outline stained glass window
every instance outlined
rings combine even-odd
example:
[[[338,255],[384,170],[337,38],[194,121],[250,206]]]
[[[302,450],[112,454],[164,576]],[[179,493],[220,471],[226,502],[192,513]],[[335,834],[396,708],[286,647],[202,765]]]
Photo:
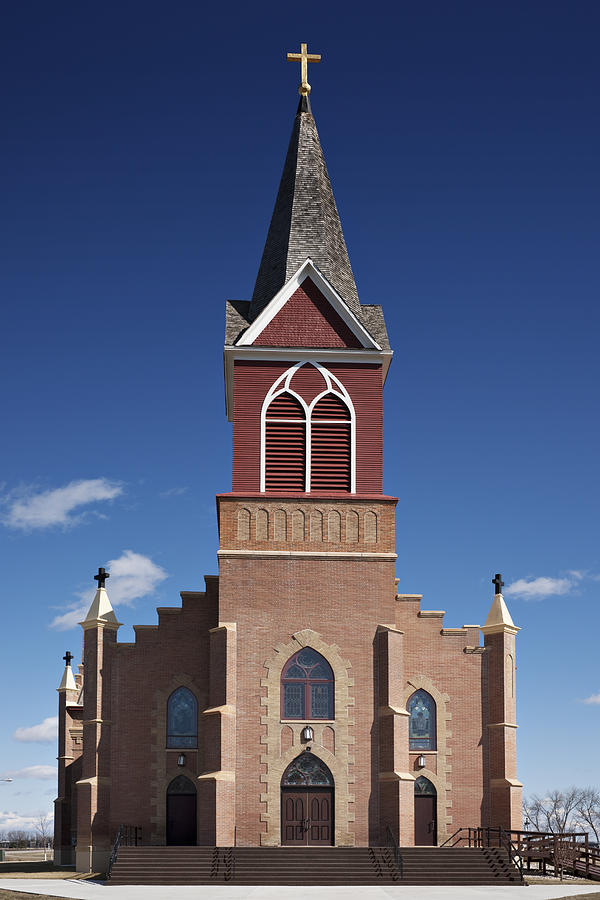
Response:
[[[184,776],[178,776],[171,781],[167,789],[167,794],[196,794],[196,789],[191,780]]]
[[[167,748],[197,748],[197,700],[191,691],[184,687],[180,687],[171,694],[168,701],[167,714]]]
[[[410,714],[409,735],[409,744],[410,750],[436,750],[436,709],[435,702],[429,693],[419,689],[409,697],[407,708]]]
[[[414,792],[415,796],[436,796],[436,790],[431,781],[423,776],[419,776],[415,781]]]
[[[292,762],[286,769],[282,778],[282,786],[333,786],[333,777],[330,771],[323,761],[311,753],[305,751]]]
[[[326,719],[330,720],[334,718],[334,676],[330,665],[321,654],[309,647],[305,647],[289,659],[282,672],[282,693],[281,716],[286,719]]]

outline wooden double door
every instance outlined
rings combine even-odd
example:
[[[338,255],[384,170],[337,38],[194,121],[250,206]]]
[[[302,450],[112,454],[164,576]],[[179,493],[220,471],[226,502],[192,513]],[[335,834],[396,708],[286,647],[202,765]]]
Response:
[[[414,807],[415,846],[435,846],[437,843],[437,816],[436,812],[437,802],[437,796],[415,796]]]
[[[283,846],[333,846],[333,788],[305,788],[303,789],[282,789],[281,805],[282,815],[281,840]]]

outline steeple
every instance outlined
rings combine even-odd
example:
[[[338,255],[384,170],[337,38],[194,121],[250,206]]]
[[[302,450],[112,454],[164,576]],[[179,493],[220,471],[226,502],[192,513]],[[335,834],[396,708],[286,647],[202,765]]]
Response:
[[[98,587],[84,621],[80,623],[84,629],[95,626],[99,621],[103,624],[119,628],[120,624],[117,619],[109,599],[105,586],[106,579],[110,577],[104,568],[99,568],[98,574],[93,577],[98,583]]]
[[[511,634],[515,634],[521,629],[515,626],[502,594],[501,589],[504,584],[501,579],[500,573],[496,575],[492,582],[495,586],[495,592],[493,601],[485,623],[481,629],[484,635],[505,632]]]
[[[308,95],[303,93],[300,98],[274,209],[252,298],[249,319],[253,321],[266,305],[309,257],[354,313],[360,315],[360,304],[337,209]]]
[[[59,692],[68,691],[77,691],[78,689],[75,681],[70,663],[73,657],[71,653],[68,650],[63,658],[66,664],[61,682],[58,689]]]

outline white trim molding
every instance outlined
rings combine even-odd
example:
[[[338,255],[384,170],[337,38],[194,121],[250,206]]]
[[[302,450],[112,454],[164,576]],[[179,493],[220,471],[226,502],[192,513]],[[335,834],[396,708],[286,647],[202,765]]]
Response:
[[[312,281],[344,322],[365,348],[370,349],[381,350],[379,344],[375,341],[331,285],[308,257],[303,264],[267,305],[236,343],[237,346],[251,346],[267,326],[280,311],[307,277]]]

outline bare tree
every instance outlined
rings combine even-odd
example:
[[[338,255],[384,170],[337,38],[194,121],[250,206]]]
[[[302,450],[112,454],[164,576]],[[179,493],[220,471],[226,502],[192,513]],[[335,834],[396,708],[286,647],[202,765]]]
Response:
[[[47,847],[49,843],[52,832],[52,817],[48,814],[40,813],[37,818],[35,825],[35,831],[38,836],[43,847]]]
[[[20,848],[26,847],[30,839],[30,836],[28,832],[22,829],[14,829],[8,831],[7,836],[9,842],[13,847]]]
[[[523,805],[525,816],[537,831],[548,832],[555,834],[563,834],[576,828],[579,824],[578,806],[582,792],[579,788],[571,787],[563,791],[557,790],[550,791],[545,797],[534,795],[524,801]]]
[[[578,800],[576,807],[576,813],[582,828],[586,830],[589,828],[593,833],[596,842],[600,842],[600,791],[594,788],[589,787],[580,790]]]

